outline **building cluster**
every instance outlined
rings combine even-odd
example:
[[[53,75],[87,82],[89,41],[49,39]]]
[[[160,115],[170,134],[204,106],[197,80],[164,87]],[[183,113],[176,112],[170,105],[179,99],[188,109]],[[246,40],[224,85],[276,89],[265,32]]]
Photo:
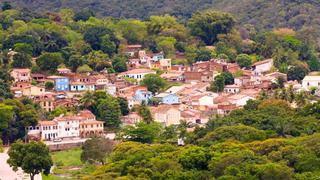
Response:
[[[125,53],[130,57],[127,63],[128,71],[117,74],[112,74],[105,72],[98,72],[87,74],[72,73],[68,68],[60,68],[55,76],[47,76],[43,74],[35,73],[31,73],[30,69],[12,69],[11,76],[15,79],[11,89],[17,98],[24,96],[30,97],[44,109],[49,112],[60,106],[67,107],[77,106],[81,97],[85,92],[90,91],[103,90],[113,96],[126,98],[128,102],[128,108],[132,109],[135,105],[139,105],[143,102],[150,105],[150,109],[154,120],[166,126],[173,125],[178,125],[182,121],[192,124],[205,124],[213,114],[224,116],[234,110],[242,107],[250,100],[255,100],[263,90],[267,91],[271,89],[273,84],[281,77],[285,83],[287,80],[287,75],[273,70],[273,59],[268,59],[254,63],[251,68],[242,69],[235,63],[229,63],[220,59],[212,59],[209,61],[193,63],[191,66],[181,65],[172,65],[171,59],[166,59],[163,53],[149,54],[144,51],[140,45],[129,45]],[[103,124],[95,119],[87,110],[76,115],[70,116],[57,117],[52,121],[40,121],[38,126],[30,129],[30,132],[37,132],[42,139],[48,140],[56,138],[69,137],[86,137],[93,134],[99,134],[103,132]],[[159,76],[175,85],[160,93],[154,94],[144,86],[138,84],[147,74],[157,74],[156,68],[164,72]],[[208,90],[209,86],[216,76],[224,72],[229,72],[234,74],[234,84],[225,85],[223,92],[212,92]],[[320,88],[320,76],[311,75],[305,77],[301,84],[294,82],[289,82],[286,84],[294,84],[294,88],[309,90],[313,87]],[[132,112],[121,118],[124,125],[133,125],[143,119],[136,112]],[[54,85],[53,89],[45,89],[45,82],[52,82]],[[129,82],[128,78],[134,80]]]
[[[37,126],[33,127],[31,126],[27,128],[29,139],[35,139],[39,140],[39,139],[47,141],[55,140],[60,139],[86,138],[93,136],[102,136],[104,131],[104,126],[102,121],[97,121],[95,115],[91,113],[91,112],[87,110],[84,110],[75,115],[63,115],[55,118],[51,121],[39,121]]]

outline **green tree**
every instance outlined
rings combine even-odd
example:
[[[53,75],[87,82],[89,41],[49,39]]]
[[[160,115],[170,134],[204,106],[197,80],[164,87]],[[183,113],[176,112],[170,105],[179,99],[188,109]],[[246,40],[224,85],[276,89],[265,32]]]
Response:
[[[152,115],[150,110],[146,104],[147,103],[143,102],[142,103],[141,105],[137,107],[137,111],[140,116],[142,117],[144,122],[148,124],[152,123],[153,121]]]
[[[93,138],[86,140],[82,147],[81,157],[81,161],[84,162],[94,163],[99,162],[103,165],[105,162],[107,155],[111,153],[113,148],[113,143],[111,140],[100,137],[93,137]]]
[[[30,55],[23,53],[18,53],[13,56],[13,61],[12,66],[15,68],[30,68],[32,66],[31,57]]]
[[[13,107],[2,103],[0,103],[0,132],[2,133],[5,128],[6,130],[9,126],[9,123],[14,120],[14,116]]]
[[[149,91],[152,91],[150,92],[154,93],[158,92],[166,86],[166,81],[159,76],[160,75],[154,74],[147,74],[141,82],[141,85],[143,85],[147,87]]]
[[[162,128],[160,124],[154,122],[149,124],[143,122],[139,122],[134,126],[125,126],[118,135],[119,138],[125,140],[130,141],[134,141],[144,143],[151,143],[155,142],[160,135],[161,134]]]
[[[191,146],[189,146],[182,151],[178,158],[179,163],[181,163],[184,168],[187,169],[194,169],[203,170],[207,169],[208,159],[209,161],[209,156],[206,151],[203,147]]]
[[[6,68],[0,68],[0,99],[3,98],[12,98],[11,89],[10,91],[11,84],[13,80],[13,79]]]
[[[193,35],[197,36],[203,40],[207,45],[211,45],[217,41],[217,38],[218,34],[226,34],[230,32],[233,27],[235,23],[234,19],[230,14],[221,12],[213,11],[205,11],[201,12],[198,12],[194,13],[192,17],[189,21],[188,24]]]
[[[107,34],[101,37],[101,42],[100,47],[101,45],[101,50],[105,53],[109,55],[109,57],[112,57],[116,52],[117,54],[117,45],[115,41],[113,41],[111,37],[109,37],[111,36]]]
[[[209,49],[205,48],[201,48],[197,50],[196,49],[196,54],[195,61],[209,61],[212,57],[212,53]]]
[[[17,43],[15,44],[14,45],[14,51],[21,53],[28,54],[28,55],[32,55],[33,49],[34,48],[30,45],[25,43]]]
[[[94,17],[94,13],[90,10],[82,10],[74,14],[74,18],[72,18],[76,21],[81,21],[79,20],[86,21],[91,17]]]
[[[120,73],[123,72],[127,71],[127,64],[128,58],[125,56],[117,56],[113,58],[112,63],[113,68],[115,71]]]
[[[210,85],[209,90],[215,92],[220,92],[224,90],[225,83],[225,79],[224,76],[220,75],[218,75],[214,78],[214,82],[213,80]]]
[[[36,61],[37,65],[39,66],[42,71],[49,71],[53,72],[56,71],[56,70],[59,65],[63,63],[63,59],[61,53],[43,53]]]
[[[88,26],[90,27],[86,29],[83,35],[84,36],[84,40],[92,46],[90,47],[94,50],[102,50],[110,55],[111,55],[115,52],[117,52],[119,41],[116,37],[112,30],[102,26]],[[102,45],[103,43],[104,50],[102,49]]]
[[[241,68],[250,68],[252,63],[251,57],[249,55],[245,54],[241,54],[237,56],[236,61]]]
[[[147,30],[150,35],[164,36],[168,37],[172,37],[177,40],[182,41],[184,41],[187,37],[187,31],[185,27],[181,24],[178,23],[176,18],[172,16],[168,15],[163,15],[165,16],[150,16],[150,17],[146,24],[147,24]]]
[[[242,142],[249,142],[257,140],[262,140],[266,139],[266,134],[264,131],[248,126],[240,125],[236,125],[234,126],[226,126],[220,127],[209,133],[202,139],[200,141],[203,143],[209,144],[229,140],[236,140]]]
[[[117,23],[117,27],[118,31],[120,31],[123,36],[128,42],[128,44],[139,44],[143,43],[147,36],[147,27],[145,22],[138,20],[134,20],[122,19]]]
[[[308,71],[308,69],[301,65],[295,65],[297,66],[290,67],[287,74],[288,76],[288,80],[296,80],[300,81],[307,75]]]
[[[76,72],[76,71],[78,68],[79,67],[83,65],[84,65],[85,61],[83,57],[79,55],[71,55],[69,58],[68,63],[67,65],[72,68],[70,69],[74,72]]]
[[[110,97],[105,98],[107,99],[102,99],[98,101],[97,109],[98,115],[99,118],[104,121],[106,126],[109,127],[118,127],[121,123],[120,119],[121,113],[121,109],[119,103],[116,98]]]
[[[169,37],[161,36],[156,39],[157,48],[159,51],[163,51],[165,54],[166,55],[170,55],[174,54],[175,50],[176,39],[173,37]]]
[[[220,74],[224,77],[225,83],[224,81],[225,85],[229,85],[234,84],[234,79],[233,75],[229,72],[223,72]]]
[[[20,142],[15,142],[17,143],[12,144],[8,152],[9,158],[7,161],[10,166],[16,171],[20,166],[24,172],[29,174],[31,179],[32,180],[33,180],[35,175],[41,173],[45,173],[43,174],[48,175],[50,172],[51,167],[53,164],[49,151],[48,147],[45,144],[41,143],[33,142],[26,144],[24,144]]]
[[[48,90],[52,90],[54,87],[54,83],[52,81],[49,81],[45,82],[45,89]]]
[[[117,99],[119,103],[121,110],[121,114],[124,116],[129,114],[128,102],[126,98],[121,97],[117,97]]]
[[[79,73],[86,73],[94,71],[86,64],[83,65],[77,68],[76,72]]]

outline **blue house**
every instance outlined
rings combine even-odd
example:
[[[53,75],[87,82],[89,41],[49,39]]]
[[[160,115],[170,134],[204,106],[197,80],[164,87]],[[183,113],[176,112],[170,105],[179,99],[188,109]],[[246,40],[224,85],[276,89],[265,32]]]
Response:
[[[152,97],[153,97],[152,92],[143,90],[137,90],[135,93],[134,98],[133,96],[134,100],[135,100],[141,103],[143,101],[145,101],[147,104]]]
[[[179,102],[179,98],[176,94],[166,93],[161,93],[157,95],[153,98],[155,98],[159,99],[161,103],[166,104],[178,104]]]
[[[49,76],[48,79],[50,79],[54,80],[55,86],[55,90],[58,92],[65,91],[69,91],[69,79],[68,77],[60,76]]]

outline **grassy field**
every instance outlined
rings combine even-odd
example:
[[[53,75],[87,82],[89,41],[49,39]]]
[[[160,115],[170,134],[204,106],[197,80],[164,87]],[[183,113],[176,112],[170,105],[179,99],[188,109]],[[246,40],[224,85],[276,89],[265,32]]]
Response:
[[[81,177],[94,171],[95,167],[94,165],[85,164],[81,162],[80,158],[81,154],[81,149],[79,148],[75,148],[77,149],[73,149],[64,151],[52,152],[51,154],[54,164],[53,173],[48,176],[43,175],[43,180],[53,180],[72,179],[78,179]]]

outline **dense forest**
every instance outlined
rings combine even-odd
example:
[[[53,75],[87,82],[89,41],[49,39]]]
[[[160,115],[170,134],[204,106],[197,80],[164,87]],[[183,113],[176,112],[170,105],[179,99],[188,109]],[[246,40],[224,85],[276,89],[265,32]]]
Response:
[[[27,8],[34,11],[57,11],[62,8],[70,8],[76,11],[84,9],[88,9],[94,12],[99,16],[110,16],[118,18],[133,18],[146,19],[153,15],[162,15],[167,14],[172,15],[180,19],[185,20],[190,18],[194,12],[206,9],[214,9],[229,12],[235,15],[237,19],[242,25],[247,24],[251,24],[258,28],[291,27],[295,29],[300,29],[305,26],[318,26],[320,22],[319,21],[320,2],[315,0],[282,0],[278,1],[260,0],[259,1],[253,0],[191,0],[187,1],[183,0],[166,0],[162,1],[152,0],[140,0],[132,1],[126,0],[122,1],[114,0],[81,0],[83,1],[75,0],[11,0],[10,2],[15,6],[23,8]],[[6,0],[1,0],[2,2]]]

